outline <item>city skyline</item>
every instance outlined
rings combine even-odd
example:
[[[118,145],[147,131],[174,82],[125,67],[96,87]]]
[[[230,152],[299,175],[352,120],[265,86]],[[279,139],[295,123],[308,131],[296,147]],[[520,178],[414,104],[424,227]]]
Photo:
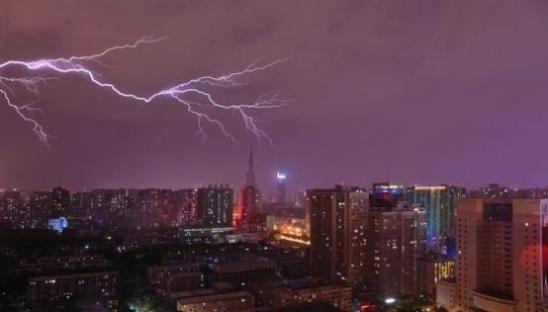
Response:
[[[0,310],[7,312],[94,311],[119,312],[548,312],[548,145],[544,144],[548,126],[548,61],[548,1],[544,0],[342,0],[79,0],[0,0],[0,268]]]

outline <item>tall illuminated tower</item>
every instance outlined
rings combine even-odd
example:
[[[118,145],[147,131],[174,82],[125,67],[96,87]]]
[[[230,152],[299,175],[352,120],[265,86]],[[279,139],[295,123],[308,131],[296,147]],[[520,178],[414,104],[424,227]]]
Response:
[[[287,176],[285,172],[279,171],[278,171],[276,176],[278,181],[277,192],[276,202],[279,207],[283,207],[286,205],[287,201],[287,191],[286,180]]]
[[[256,181],[255,180],[254,163],[253,152],[251,148],[250,149],[248,163],[248,170],[246,176],[246,186],[255,186]]]
[[[247,231],[252,231],[256,228],[257,214],[261,200],[261,194],[256,185],[253,154],[252,150],[250,149],[248,164],[248,170],[246,176],[246,183],[239,193],[238,202],[238,208],[234,218],[236,229]]]

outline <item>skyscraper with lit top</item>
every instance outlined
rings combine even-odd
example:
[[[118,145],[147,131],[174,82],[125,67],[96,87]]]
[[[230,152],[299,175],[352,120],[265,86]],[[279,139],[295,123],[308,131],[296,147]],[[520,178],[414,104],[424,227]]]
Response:
[[[418,185],[409,188],[406,193],[407,201],[418,204],[424,208],[426,212],[427,224],[427,230],[426,234],[428,247],[436,251],[448,253],[447,247],[452,239],[454,241],[455,233],[455,226],[456,206],[457,200],[464,198],[466,194],[466,190],[460,187],[444,185],[428,186],[422,186]],[[449,254],[453,253],[449,250]]]
[[[285,207],[287,203],[287,188],[286,181],[287,177],[286,173],[282,171],[278,171],[276,174],[277,182],[277,190],[276,203],[280,209],[280,207]]]

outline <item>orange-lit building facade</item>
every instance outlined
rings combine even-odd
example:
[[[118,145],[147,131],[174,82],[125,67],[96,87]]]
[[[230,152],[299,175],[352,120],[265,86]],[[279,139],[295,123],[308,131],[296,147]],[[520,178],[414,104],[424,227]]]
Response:
[[[459,201],[457,208],[457,240],[458,256],[456,270],[456,310],[467,311],[482,311],[503,312],[510,311],[514,312],[545,311],[547,295],[546,246],[546,227],[548,223],[548,199],[468,199]]]

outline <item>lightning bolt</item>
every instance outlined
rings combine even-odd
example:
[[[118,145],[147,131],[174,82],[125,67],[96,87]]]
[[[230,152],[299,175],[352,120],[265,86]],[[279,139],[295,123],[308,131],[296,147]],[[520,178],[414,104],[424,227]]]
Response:
[[[265,139],[271,142],[269,135],[257,125],[257,121],[250,113],[251,111],[275,109],[286,105],[288,101],[276,93],[268,93],[261,95],[250,103],[226,105],[219,101],[210,90],[218,88],[232,89],[246,85],[244,78],[255,73],[268,70],[273,67],[286,62],[290,59],[283,59],[264,64],[255,61],[242,70],[219,76],[206,75],[176,84],[172,86],[147,95],[141,95],[124,90],[112,82],[106,80],[97,72],[93,68],[93,64],[107,66],[100,59],[114,52],[130,49],[136,49],[141,46],[162,41],[166,37],[144,37],[132,43],[114,46],[95,54],[80,56],[72,56],[65,58],[42,59],[30,61],[10,60],[0,64],[0,98],[24,121],[31,124],[33,130],[41,142],[49,145],[50,136],[42,125],[32,116],[32,112],[42,112],[33,102],[26,104],[15,103],[14,97],[17,89],[21,88],[35,96],[39,96],[40,87],[52,80],[64,75],[79,75],[95,86],[106,89],[116,96],[146,103],[150,103],[161,98],[167,98],[183,105],[197,120],[198,134],[205,138],[204,123],[208,123],[217,127],[225,137],[236,141],[235,137],[228,131],[223,122],[204,111],[209,108],[221,111],[234,111],[240,115],[246,129],[259,139]],[[20,68],[31,75],[22,77],[4,74],[6,70],[11,68]]]

